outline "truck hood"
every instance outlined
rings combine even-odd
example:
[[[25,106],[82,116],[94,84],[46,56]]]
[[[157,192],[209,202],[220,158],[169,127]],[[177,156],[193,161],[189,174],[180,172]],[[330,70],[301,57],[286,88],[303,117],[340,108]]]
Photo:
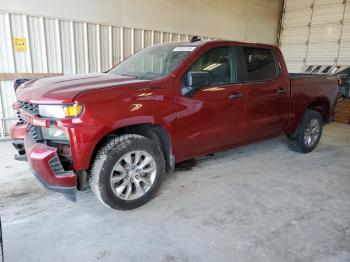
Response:
[[[134,77],[126,76],[122,76],[103,73],[99,74],[89,74],[69,76],[64,76],[45,78],[29,81],[21,85],[17,90],[17,99],[23,101],[29,101],[33,103],[51,102],[54,103],[66,103],[73,102],[74,98],[81,93],[87,91],[111,87],[122,86],[130,84],[149,82],[151,80],[138,80]]]

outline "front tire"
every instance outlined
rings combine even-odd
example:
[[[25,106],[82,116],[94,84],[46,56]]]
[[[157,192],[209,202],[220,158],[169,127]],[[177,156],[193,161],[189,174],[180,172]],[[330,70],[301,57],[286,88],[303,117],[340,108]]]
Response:
[[[162,177],[165,171],[165,164],[163,155],[158,145],[148,138],[138,135],[124,135],[112,139],[102,146],[98,152],[92,166],[89,181],[92,190],[100,201],[107,206],[114,209],[124,210],[128,210],[136,208],[148,202],[155,194],[159,188]]]
[[[319,112],[312,110],[307,110],[304,115],[302,120],[294,134],[288,136],[289,142],[288,140],[288,145],[291,150],[302,153],[308,153],[314,150],[318,144],[322,134],[323,128],[323,120]]]

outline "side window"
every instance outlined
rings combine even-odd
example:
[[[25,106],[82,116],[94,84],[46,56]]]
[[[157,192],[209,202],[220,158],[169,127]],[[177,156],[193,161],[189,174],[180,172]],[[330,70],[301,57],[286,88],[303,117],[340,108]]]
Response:
[[[271,80],[275,78],[277,74],[273,53],[270,49],[258,48],[243,47],[243,52],[247,67],[247,81],[256,81]]]
[[[233,71],[233,65],[232,52],[230,47],[220,47],[218,48],[214,48],[208,51],[199,58],[191,67],[188,71],[201,71],[209,73],[209,84],[211,85],[220,84],[224,84],[236,82],[235,77],[232,73]]]

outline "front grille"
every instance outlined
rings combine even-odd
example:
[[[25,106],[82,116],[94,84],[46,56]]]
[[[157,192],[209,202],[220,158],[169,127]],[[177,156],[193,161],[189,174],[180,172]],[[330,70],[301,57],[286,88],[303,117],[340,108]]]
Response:
[[[57,156],[48,161],[50,167],[52,171],[53,171],[55,175],[62,175],[66,173],[58,157]]]
[[[38,104],[29,103],[29,102],[18,101],[19,105],[19,109],[20,108],[29,113],[37,116],[39,115],[39,108]]]
[[[29,127],[29,136],[37,143],[42,143],[44,139],[41,131],[41,128],[37,126],[31,125]]]
[[[16,125],[20,126],[25,124],[25,122],[21,117],[19,111],[16,112],[16,118],[17,116],[18,120],[16,124]]]
[[[17,125],[22,125],[26,123],[26,121],[25,120],[21,118],[20,114],[19,109],[21,109],[27,112],[32,115],[38,116],[39,114],[39,108],[38,104],[29,103],[29,102],[18,101],[14,108],[16,111],[16,115],[18,119]]]

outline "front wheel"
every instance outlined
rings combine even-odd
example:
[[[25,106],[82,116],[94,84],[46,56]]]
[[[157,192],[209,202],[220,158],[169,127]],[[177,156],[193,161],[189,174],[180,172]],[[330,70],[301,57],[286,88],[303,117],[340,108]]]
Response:
[[[112,139],[103,146],[99,151],[92,166],[89,182],[92,190],[101,202],[107,206],[116,209],[127,210],[136,208],[148,202],[154,195],[160,186],[161,178],[165,171],[164,159],[161,151],[158,145],[149,139],[139,135],[124,135]]]
[[[307,110],[304,115],[302,120],[294,134],[288,136],[289,140],[288,145],[291,150],[302,153],[308,153],[315,149],[318,144],[322,134],[323,128],[323,120],[319,112],[312,110]]]

